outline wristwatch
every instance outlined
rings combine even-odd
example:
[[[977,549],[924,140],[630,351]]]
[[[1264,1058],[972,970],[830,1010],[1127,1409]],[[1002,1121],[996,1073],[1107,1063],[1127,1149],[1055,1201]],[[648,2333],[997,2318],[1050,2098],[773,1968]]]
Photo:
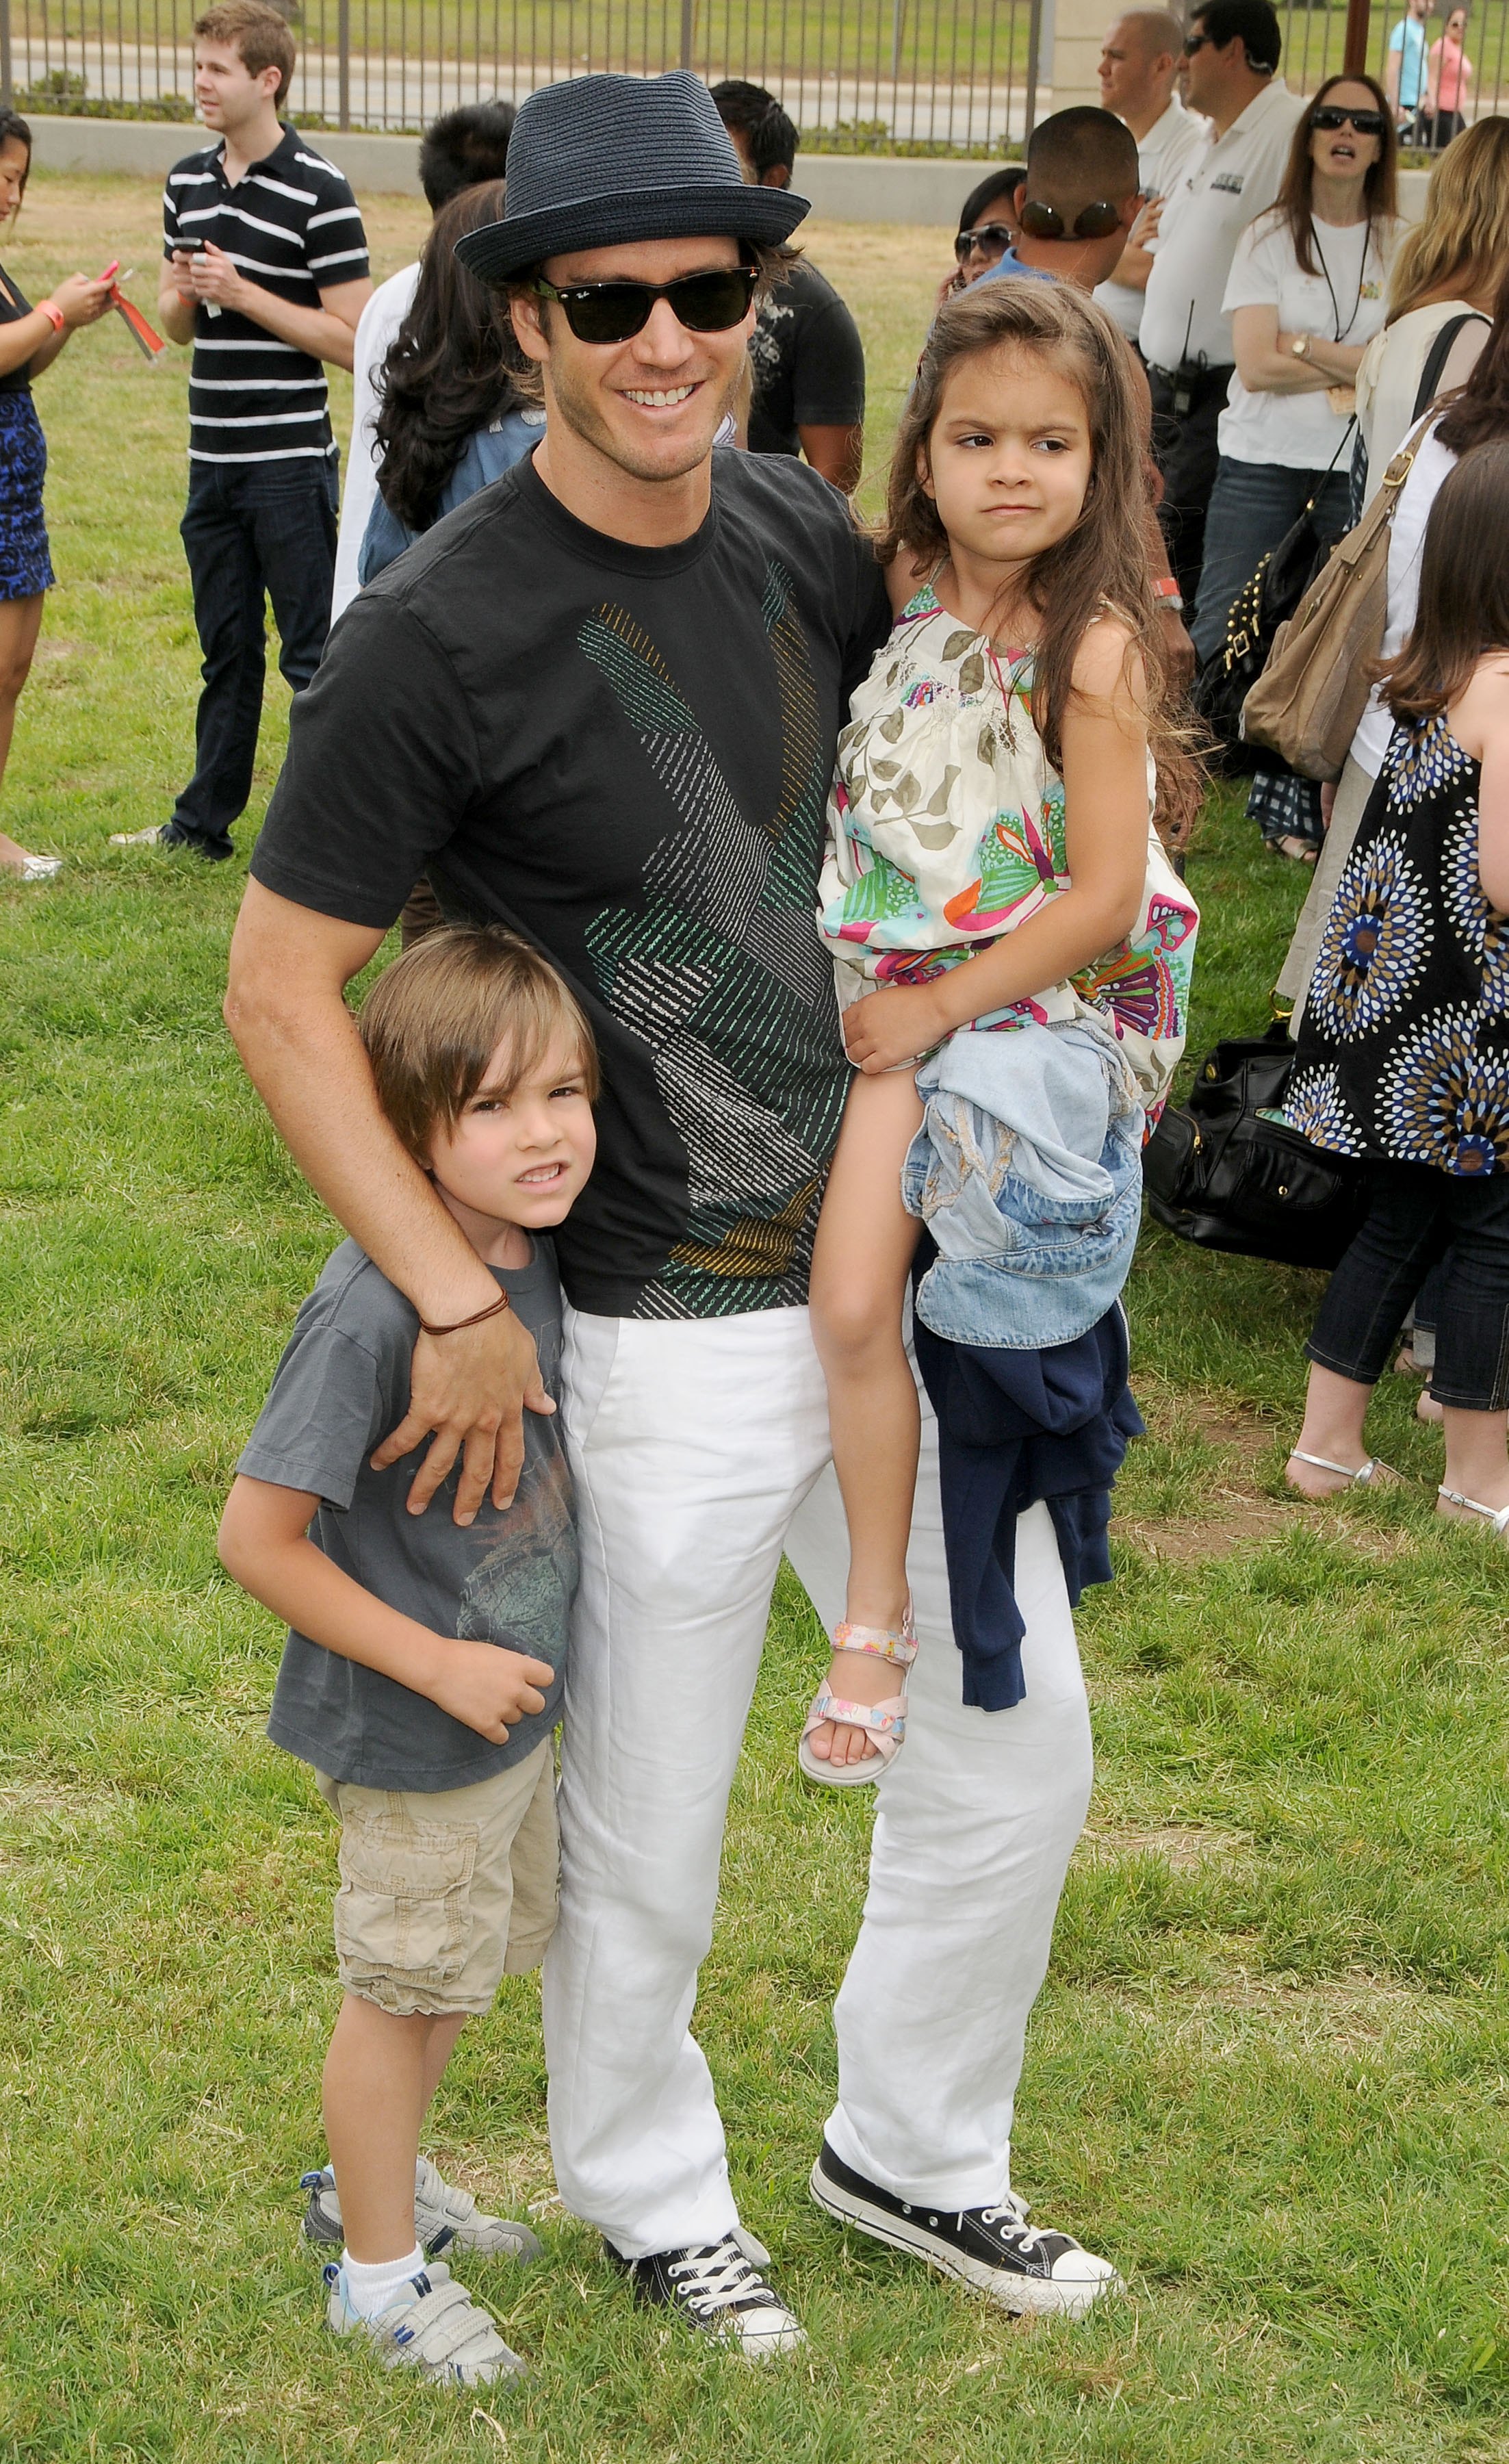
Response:
[[[1296,337],[1291,346],[1293,356],[1300,361],[1309,361],[1312,337],[1307,333],[1301,333]]]

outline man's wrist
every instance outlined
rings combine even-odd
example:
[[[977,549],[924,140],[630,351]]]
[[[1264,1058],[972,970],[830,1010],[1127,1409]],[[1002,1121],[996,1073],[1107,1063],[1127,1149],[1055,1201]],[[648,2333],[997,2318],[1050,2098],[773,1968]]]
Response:
[[[500,1287],[486,1264],[467,1243],[464,1254],[435,1260],[433,1270],[403,1287],[424,1325],[454,1327],[489,1309],[500,1299]],[[459,1234],[459,1229],[448,1215],[445,1225]]]

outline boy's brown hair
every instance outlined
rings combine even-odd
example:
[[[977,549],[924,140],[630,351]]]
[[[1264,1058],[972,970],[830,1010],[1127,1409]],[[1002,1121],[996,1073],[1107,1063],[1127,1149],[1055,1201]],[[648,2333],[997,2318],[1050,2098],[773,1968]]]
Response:
[[[234,48],[250,75],[254,77],[273,66],[280,71],[280,81],[273,100],[280,107],[287,99],[295,61],[295,45],[287,20],[266,0],[219,0],[195,20],[192,31],[195,38],[230,44]]]
[[[595,1040],[586,1017],[570,990],[540,953],[501,926],[444,928],[428,934],[378,978],[361,1012],[358,1025],[372,1067],[381,1108],[408,1153],[426,1169],[436,1130],[452,1131],[463,1111],[484,1084],[494,1051],[507,1046],[507,1070],[495,1091],[507,1097],[563,1033],[576,1045],[589,1100],[599,1097],[600,1076]]]

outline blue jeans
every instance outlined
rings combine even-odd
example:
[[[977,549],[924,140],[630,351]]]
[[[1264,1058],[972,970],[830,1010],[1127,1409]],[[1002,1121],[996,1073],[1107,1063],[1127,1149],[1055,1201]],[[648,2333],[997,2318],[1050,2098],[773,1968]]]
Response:
[[[1206,518],[1204,554],[1193,618],[1189,627],[1198,657],[1203,661],[1223,643],[1229,606],[1252,576],[1262,557],[1278,544],[1314,495],[1320,530],[1340,534],[1346,526],[1349,498],[1349,465],[1328,473],[1239,461],[1221,455]]]
[[[195,842],[208,854],[230,852],[230,826],[245,808],[251,793],[265,679],[265,600],[270,597],[280,638],[279,670],[295,693],[306,687],[316,671],[330,624],[339,494],[338,465],[334,455],[328,461],[295,460],[258,465],[190,464],[188,501],[181,526],[192,583],[204,682],[196,718],[196,771],[178,800],[168,831],[170,840]]]

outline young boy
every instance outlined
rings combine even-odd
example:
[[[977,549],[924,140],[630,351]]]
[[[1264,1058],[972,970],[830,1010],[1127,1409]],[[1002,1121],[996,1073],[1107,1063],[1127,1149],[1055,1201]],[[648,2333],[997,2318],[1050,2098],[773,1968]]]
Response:
[[[344,1999],[324,2065],[323,2108],[332,2172],[313,2177],[310,2237],[346,2240],[339,2263],[326,2266],[329,2326],[340,2335],[363,2329],[387,2362],[454,2385],[482,2385],[523,2369],[489,2314],[421,2246],[536,2254],[528,2229],[482,2215],[418,2156],[423,2121],[467,2014],[489,2010],[500,1977],[537,1966],[555,1923],[558,1857],[552,1749],[578,1564],[569,1473],[555,1419],[525,1414],[525,1464],[511,1507],[484,1502],[470,1527],[452,1521],[455,1471],[422,1516],[405,1510],[418,1454],[380,1473],[368,1458],[406,1410],[416,1312],[352,1240],[337,1248],[299,1314],[224,1510],[219,1555],[233,1578],[290,1624],[268,1734],[310,1764],[341,1826],[335,1932]],[[380,977],[360,1022],[383,1111],[535,1337],[547,1391],[559,1365],[560,1300],[549,1241],[534,1237],[563,1220],[592,1170],[597,1066],[590,1029],[567,989],[537,952],[495,928],[433,933]]]

